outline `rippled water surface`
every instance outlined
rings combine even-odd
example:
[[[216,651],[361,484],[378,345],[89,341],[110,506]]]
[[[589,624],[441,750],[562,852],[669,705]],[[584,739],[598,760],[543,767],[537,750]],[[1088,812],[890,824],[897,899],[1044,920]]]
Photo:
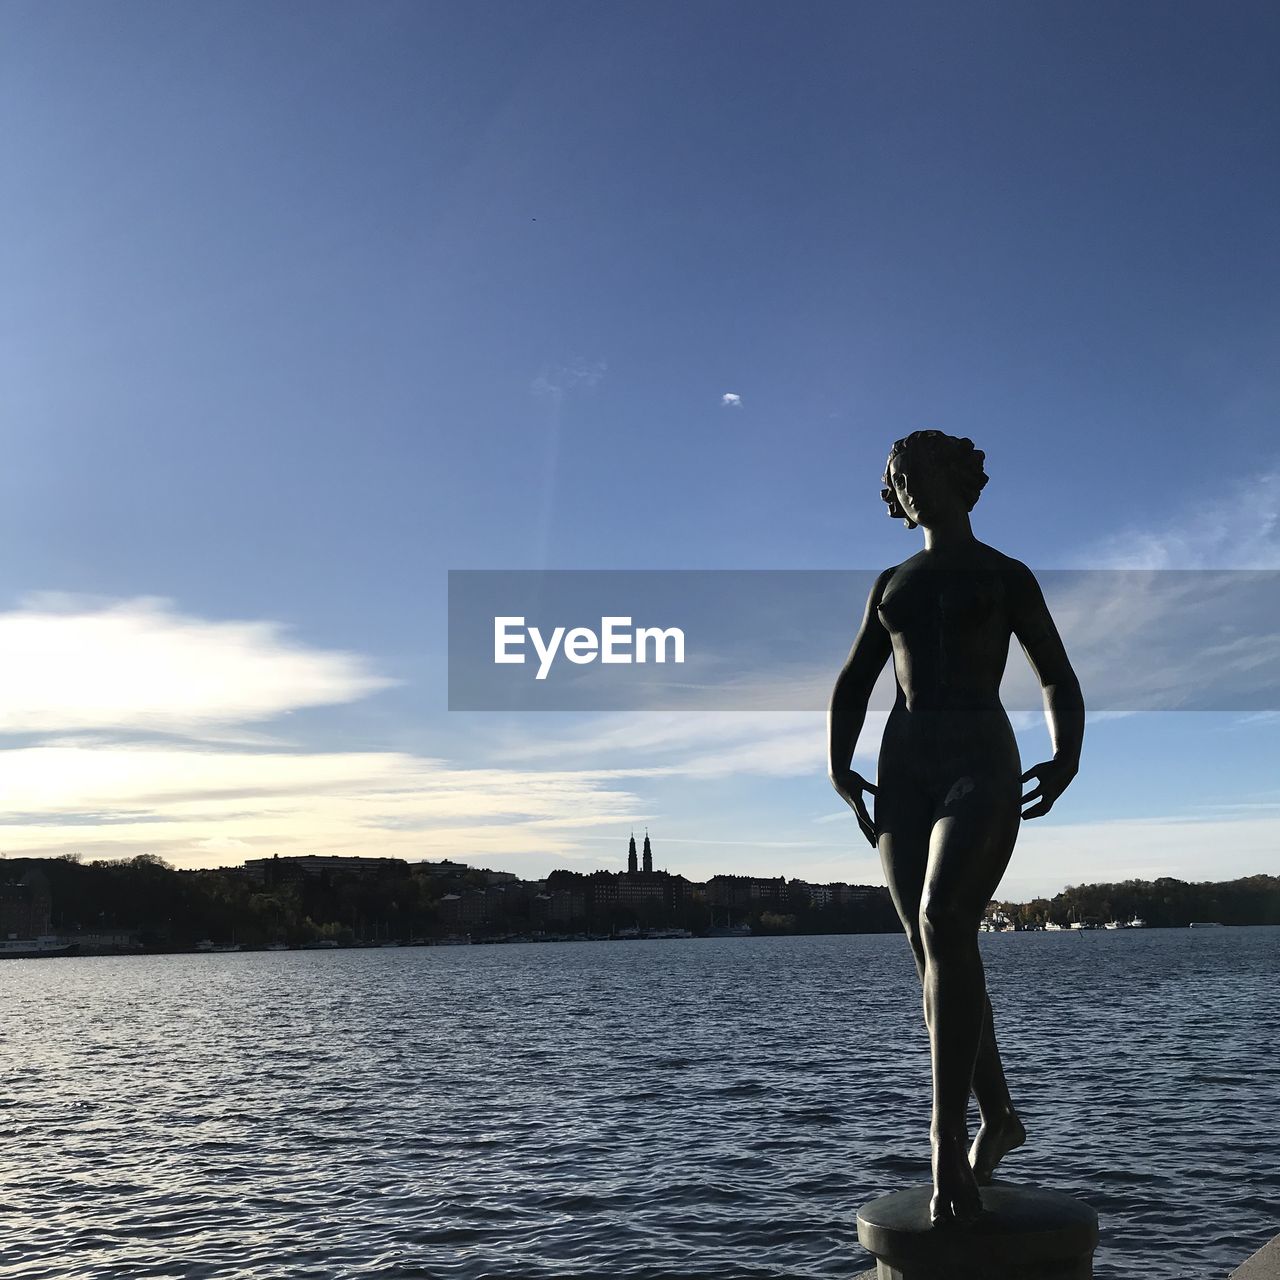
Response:
[[[7,1277],[335,1277],[503,1278],[851,1277],[870,1264],[856,1242],[856,1208],[870,1197],[927,1179],[929,1067],[914,973],[904,938],[856,936],[7,961],[0,965],[4,1021],[0,1051],[0,1275]],[[1084,1197],[1102,1216],[1099,1277],[1221,1277],[1280,1229],[1280,1134],[1277,1130],[1280,928],[992,935],[982,940],[1006,1063],[1031,1139],[1001,1167],[1009,1181],[1037,1181]]]

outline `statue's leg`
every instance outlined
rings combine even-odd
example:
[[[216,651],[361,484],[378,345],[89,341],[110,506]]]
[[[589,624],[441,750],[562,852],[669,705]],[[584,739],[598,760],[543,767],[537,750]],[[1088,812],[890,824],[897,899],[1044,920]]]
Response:
[[[982,1206],[968,1155],[967,1106],[975,1075],[988,1007],[977,933],[982,914],[998,884],[1012,852],[1019,821],[1018,777],[991,760],[985,770],[973,769],[963,776],[963,786],[949,787],[940,802],[932,832],[919,921],[925,956],[924,986],[933,1064],[934,1100],[931,1132],[935,1189],[932,1211],[935,1220],[971,1218]]]
[[[920,927],[920,908],[929,856],[929,844],[933,821],[932,802],[926,790],[888,774],[882,764],[875,803],[875,822],[879,834],[878,847],[887,886],[912,950],[922,982],[925,970],[924,950]]]
[[[1013,1105],[996,1041],[991,1005],[988,997],[985,1002],[982,1036],[975,1065],[972,1090],[979,1109],[981,1124],[969,1153],[969,1161],[979,1184],[985,1185],[991,1181],[996,1167],[1004,1156],[1025,1142],[1026,1134],[1022,1122]]]
[[[923,988],[927,964],[919,918],[933,821],[932,802],[922,788],[909,788],[882,774],[876,804],[876,823],[880,832],[879,847],[886,882],[912,951]],[[973,1076],[972,1092],[979,1109],[980,1127],[968,1157],[979,1184],[989,1183],[999,1159],[1025,1141],[1025,1132],[1012,1104],[995,1036],[990,1001],[985,999],[983,1031]]]

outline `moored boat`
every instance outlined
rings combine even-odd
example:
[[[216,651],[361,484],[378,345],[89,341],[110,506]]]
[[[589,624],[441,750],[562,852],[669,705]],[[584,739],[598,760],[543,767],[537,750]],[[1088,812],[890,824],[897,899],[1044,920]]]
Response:
[[[56,935],[44,934],[34,938],[25,938],[10,937],[6,939],[0,939],[0,958],[37,958],[72,954],[76,949],[76,944]]]

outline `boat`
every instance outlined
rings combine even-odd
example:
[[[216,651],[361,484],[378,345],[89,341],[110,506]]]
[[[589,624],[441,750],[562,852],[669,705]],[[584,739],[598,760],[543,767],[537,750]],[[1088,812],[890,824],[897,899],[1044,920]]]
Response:
[[[10,937],[6,939],[0,939],[0,958],[37,958],[72,954],[76,949],[76,944],[56,935],[44,934],[34,938],[22,938]]]
[[[339,945],[336,940],[324,938],[307,942],[302,944],[302,949],[336,949]]]
[[[1144,928],[1148,927],[1145,919],[1140,918],[1135,915],[1128,923],[1126,927],[1134,929]]]
[[[1191,922],[1188,927],[1191,928],[1202,928],[1223,927],[1221,922],[1213,921],[1203,921],[1199,922]]]
[[[729,937],[740,937],[751,936],[752,932],[751,926],[745,922],[737,925],[732,924],[732,911],[726,908],[726,920],[724,925],[717,925],[714,921],[714,913],[712,926],[707,930],[705,936],[718,938]]]

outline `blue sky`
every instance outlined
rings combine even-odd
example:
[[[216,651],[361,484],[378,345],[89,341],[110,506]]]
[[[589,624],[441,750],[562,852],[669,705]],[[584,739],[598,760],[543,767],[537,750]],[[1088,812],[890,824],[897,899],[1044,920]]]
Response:
[[[878,478],[891,440],[925,425],[971,436],[987,453],[991,481],[974,516],[977,535],[1034,566],[1280,567],[1276,252],[1279,15],[1265,4],[413,4],[9,4],[1,16],[0,371],[3,421],[0,729],[9,752],[0,849],[116,855],[152,849],[189,866],[278,851],[451,856],[521,872],[620,864],[631,823],[652,828],[659,864],[700,876],[726,870],[872,881],[879,871],[824,778],[820,726],[803,717],[465,715],[445,712],[445,575],[449,568],[878,568],[907,557],[920,539],[883,515]],[[1217,878],[1280,867],[1275,718],[1181,713],[1094,720],[1082,775],[1049,819],[1027,826],[1005,885],[1025,893],[1120,873]],[[1023,757],[1044,756],[1044,729],[1026,726]]]

